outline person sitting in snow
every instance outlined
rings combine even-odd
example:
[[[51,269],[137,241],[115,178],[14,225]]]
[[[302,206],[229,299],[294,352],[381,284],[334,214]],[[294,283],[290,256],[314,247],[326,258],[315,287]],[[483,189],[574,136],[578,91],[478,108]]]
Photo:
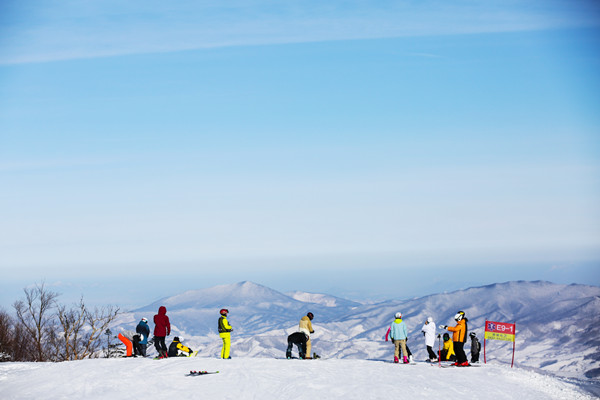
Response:
[[[286,352],[286,359],[292,359],[292,353],[293,345],[297,346],[300,359],[306,359],[306,354],[307,344],[308,338],[304,332],[295,332],[288,336],[287,340],[288,342],[288,346]]]
[[[395,319],[392,323],[386,335],[386,342],[388,339],[388,334],[395,346],[394,355],[394,363],[399,363],[400,355],[400,349],[402,350],[403,362],[405,363],[409,363],[409,355],[407,350],[406,343],[408,336],[406,325],[403,321],[401,312],[397,312],[395,315]]]
[[[425,343],[429,358],[427,359],[431,362],[437,362],[438,360],[436,355],[434,351],[433,352],[433,347],[435,343],[436,331],[436,327],[432,317],[428,317],[424,324],[422,328],[422,332],[425,338]]]
[[[476,332],[471,332],[469,335],[471,339],[471,363],[478,363],[479,361],[479,357],[481,346],[480,342],[476,336]]]
[[[454,318],[456,322],[456,327],[450,327],[446,325],[440,325],[440,329],[446,329],[453,332],[453,344],[457,359],[456,363],[453,365],[460,366],[469,366],[466,355],[464,351],[464,344],[466,340],[468,330],[467,319],[463,311],[458,311]]]
[[[179,337],[174,337],[173,341],[172,342],[169,347],[168,353],[168,357],[188,356],[188,357],[192,355],[193,351],[192,349],[182,344]]]
[[[302,317],[299,324],[298,332],[303,332],[306,336],[306,349],[304,358],[308,359],[312,359],[311,354],[311,349],[312,351],[311,345],[310,334],[314,333],[311,321],[313,320],[314,316],[312,312],[308,312],[306,316]]]
[[[443,348],[441,351],[440,356],[440,360],[443,361],[456,361],[456,357],[455,355],[453,343],[448,333],[444,333],[443,336],[443,342],[444,340]]]
[[[141,356],[146,357],[146,352],[148,340],[150,332],[150,329],[148,325],[148,321],[144,316],[136,327],[136,331],[140,338],[140,339],[137,345],[138,351]]]

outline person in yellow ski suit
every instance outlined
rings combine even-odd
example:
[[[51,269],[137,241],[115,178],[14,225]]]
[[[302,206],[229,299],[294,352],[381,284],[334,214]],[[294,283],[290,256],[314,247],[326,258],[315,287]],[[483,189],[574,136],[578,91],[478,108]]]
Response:
[[[219,335],[223,341],[223,346],[221,354],[221,359],[230,359],[230,346],[231,342],[230,333],[233,329],[229,324],[227,320],[228,310],[226,309],[221,309],[220,312],[221,316],[218,321],[218,329]]]
[[[299,323],[298,332],[303,332],[306,336],[307,340],[306,341],[306,348],[305,359],[312,359],[311,352],[311,345],[310,334],[314,333],[313,327],[311,322],[314,316],[311,312],[308,312],[306,316],[302,317]]]

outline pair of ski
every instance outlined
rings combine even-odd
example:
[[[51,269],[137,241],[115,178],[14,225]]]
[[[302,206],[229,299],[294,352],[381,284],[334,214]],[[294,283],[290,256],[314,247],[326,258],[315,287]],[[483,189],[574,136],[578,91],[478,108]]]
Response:
[[[220,372],[218,371],[192,371],[192,370],[185,376],[197,376],[211,374],[216,374]]]

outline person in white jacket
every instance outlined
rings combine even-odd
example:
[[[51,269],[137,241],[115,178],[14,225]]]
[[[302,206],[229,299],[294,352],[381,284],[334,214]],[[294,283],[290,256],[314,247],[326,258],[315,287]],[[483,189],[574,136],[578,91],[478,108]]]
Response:
[[[436,354],[432,348],[435,344],[436,330],[436,326],[434,322],[432,317],[428,317],[425,323],[422,328],[422,331],[425,338],[425,342],[427,350],[429,357],[429,361],[434,362],[438,361]]]

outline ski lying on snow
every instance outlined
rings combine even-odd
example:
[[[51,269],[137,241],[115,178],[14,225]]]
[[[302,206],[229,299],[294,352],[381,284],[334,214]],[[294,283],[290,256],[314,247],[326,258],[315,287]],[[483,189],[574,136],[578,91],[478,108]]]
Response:
[[[216,374],[220,372],[218,371],[189,371],[189,374],[185,375],[188,376],[197,376],[209,374]]]

